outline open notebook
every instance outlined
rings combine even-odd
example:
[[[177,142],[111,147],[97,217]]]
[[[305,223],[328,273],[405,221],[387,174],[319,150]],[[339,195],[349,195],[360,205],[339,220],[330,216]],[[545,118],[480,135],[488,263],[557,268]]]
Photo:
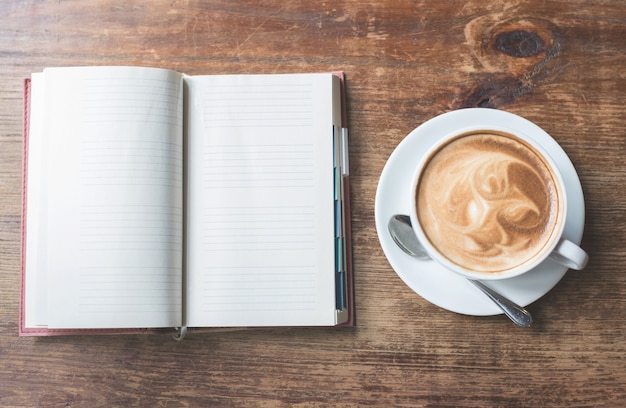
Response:
[[[46,69],[25,80],[24,173],[20,335],[54,335],[88,333],[113,333],[211,327],[314,326],[352,325],[353,316],[349,210],[349,182],[344,84],[342,74],[223,75],[189,76],[165,69],[133,67],[72,67]]]

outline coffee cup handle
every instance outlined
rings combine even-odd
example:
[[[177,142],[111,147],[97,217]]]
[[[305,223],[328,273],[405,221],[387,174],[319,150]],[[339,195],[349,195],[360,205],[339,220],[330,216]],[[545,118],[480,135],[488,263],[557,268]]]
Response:
[[[551,259],[571,269],[580,270],[584,269],[588,261],[588,254],[576,244],[566,239],[561,239],[549,257]]]

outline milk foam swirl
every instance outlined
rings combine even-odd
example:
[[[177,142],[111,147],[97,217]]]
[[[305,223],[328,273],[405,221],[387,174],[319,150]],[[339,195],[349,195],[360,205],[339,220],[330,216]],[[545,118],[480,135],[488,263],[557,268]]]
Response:
[[[555,212],[553,203],[558,202],[554,195],[554,185],[549,170],[530,148],[520,143],[501,136],[487,135],[472,135],[456,141],[445,147],[436,154],[428,165],[421,179],[418,195],[418,218],[429,240],[441,253],[452,261],[468,269],[486,272],[502,271],[524,262],[542,248],[554,225]]]

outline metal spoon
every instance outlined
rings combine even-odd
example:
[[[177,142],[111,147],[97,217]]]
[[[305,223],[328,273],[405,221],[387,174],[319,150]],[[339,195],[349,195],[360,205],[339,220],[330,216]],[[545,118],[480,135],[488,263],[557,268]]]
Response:
[[[410,218],[405,215],[395,215],[389,220],[388,227],[391,236],[395,243],[406,253],[418,259],[425,260],[430,259],[421,246],[412,228]],[[517,325],[521,327],[529,327],[532,322],[532,315],[526,310],[500,294],[476,280],[467,279],[473,284],[485,293],[504,313],[508,317]]]

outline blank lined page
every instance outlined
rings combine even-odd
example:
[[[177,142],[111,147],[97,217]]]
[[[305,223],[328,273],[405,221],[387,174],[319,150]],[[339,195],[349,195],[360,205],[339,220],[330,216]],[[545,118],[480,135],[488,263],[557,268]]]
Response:
[[[183,211],[182,80],[180,75],[168,70],[112,67],[48,69],[44,72],[49,106],[47,125],[49,141],[48,172],[47,238],[48,326],[52,328],[91,328],[170,327],[180,325],[182,320],[182,223]]]
[[[188,124],[188,218],[187,325],[198,326],[335,325],[334,259],[333,160],[333,75],[320,74],[308,75],[220,76],[186,77]]]

